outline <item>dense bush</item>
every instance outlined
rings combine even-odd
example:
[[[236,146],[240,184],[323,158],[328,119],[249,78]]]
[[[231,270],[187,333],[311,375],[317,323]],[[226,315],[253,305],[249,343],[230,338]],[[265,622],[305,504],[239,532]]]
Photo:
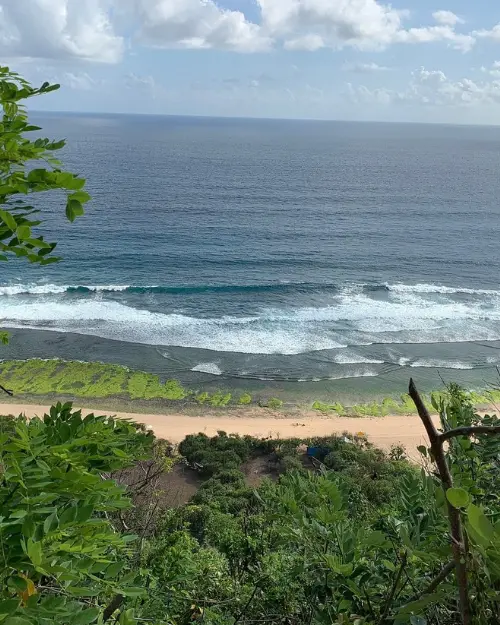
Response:
[[[217,440],[194,436],[182,446],[184,451],[197,454],[201,447],[236,453],[243,461],[256,451],[273,454],[284,473],[276,483],[266,479],[255,492],[244,486],[242,474],[236,469],[212,475],[189,505],[168,514],[159,533],[159,541],[179,531],[191,537],[190,553],[195,563],[198,553],[219,555],[210,559],[212,580],[211,595],[202,595],[208,580],[201,580],[196,566],[187,586],[198,580],[198,589],[176,605],[161,589],[155,593],[154,606],[178,624],[190,622],[200,613],[209,624],[269,622],[298,625],[303,623],[352,625],[429,624],[457,625],[464,622],[482,625],[496,625],[500,606],[500,539],[499,470],[500,446],[498,440],[479,433],[475,438],[456,437],[450,443],[446,459],[456,485],[447,496],[459,506],[468,540],[467,569],[473,621],[463,621],[458,600],[458,588],[444,492],[431,464],[423,472],[405,460],[403,449],[394,449],[388,454],[369,445],[363,437],[339,436],[305,441],[319,450],[320,467],[317,471],[303,463],[301,440],[280,441],[254,442],[238,439],[230,444],[226,435]],[[498,425],[498,418],[479,418],[466,395],[454,387],[447,398],[439,398],[443,429],[481,424]],[[157,579],[157,589],[163,588],[163,577]]]
[[[202,433],[195,435],[188,435],[179,446],[179,452],[191,463],[199,465],[200,471],[203,475],[212,476],[220,472],[237,469],[265,444],[251,437],[241,437],[237,435],[229,435],[220,431],[217,436],[210,438]]]
[[[425,447],[420,448],[426,468],[422,471],[405,460],[402,448],[386,453],[373,447],[361,436],[344,435],[308,440],[260,440],[221,433],[211,438],[203,434],[186,437],[179,449],[189,462],[200,464],[206,479],[188,505],[164,512],[151,530],[135,543],[124,528],[121,510],[130,504],[124,492],[108,476],[153,454],[152,435],[132,423],[74,413],[69,406],[57,406],[43,420],[5,419],[0,421],[2,474],[0,535],[5,563],[1,570],[3,625],[46,625],[53,622],[81,625],[103,620],[107,607],[117,608],[119,625],[132,625],[132,621],[184,625],[199,621],[215,625],[262,623],[363,625],[440,624],[497,625],[500,606],[500,439],[484,434],[484,425],[500,429],[497,417],[480,417],[473,409],[469,396],[453,386],[448,397],[436,400],[444,431],[454,430],[443,453],[454,485],[444,492]],[[458,517],[464,535],[460,565],[465,570],[471,620],[465,619],[455,558],[456,545],[450,538],[449,512]],[[263,454],[281,476],[263,480],[257,490],[246,485],[245,463]],[[156,445],[156,455],[168,470],[173,460],[170,445]],[[319,462],[307,464],[304,446],[315,446]],[[462,428],[478,427],[482,428],[470,438]]]
[[[57,404],[41,419],[0,421],[0,539],[2,558],[0,569],[0,618],[6,618],[5,625],[27,625],[31,623],[71,623],[83,625],[101,617],[107,604],[117,595],[134,597],[143,593],[141,576],[130,567],[131,543],[136,537],[117,532],[109,517],[131,505],[124,490],[105,477],[111,472],[128,466],[150,453],[153,437],[133,423],[74,412],[70,404]]]

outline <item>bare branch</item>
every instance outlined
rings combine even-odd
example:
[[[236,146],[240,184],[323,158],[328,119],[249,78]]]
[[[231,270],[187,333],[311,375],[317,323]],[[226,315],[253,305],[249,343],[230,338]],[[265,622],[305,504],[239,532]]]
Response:
[[[491,435],[500,434],[500,425],[498,426],[478,426],[460,427],[449,430],[440,434],[440,437],[443,442],[452,438],[459,436],[473,436],[479,434]]]
[[[428,594],[431,594],[449,575],[455,568],[455,562],[453,561],[448,562],[439,573],[429,584],[422,592],[414,595],[408,602],[409,603],[415,601]]]
[[[10,389],[8,389],[0,385],[0,390],[2,391],[8,395],[12,397],[13,395],[14,397],[14,392]]]
[[[459,603],[462,625],[471,625],[471,609],[468,589],[467,570],[467,552],[465,547],[462,524],[459,510],[453,507],[446,497],[448,517],[450,527],[451,543],[459,593]],[[425,427],[430,441],[432,456],[438,469],[444,492],[453,487],[453,482],[443,447],[443,435],[439,434],[424,404],[412,379],[410,379],[409,394],[416,406],[419,415]]]
[[[122,604],[125,598],[122,594],[117,594],[115,596],[104,610],[103,615],[103,622],[106,622],[113,614]]]
[[[394,579],[394,581],[386,601],[384,609],[382,613],[379,621],[379,625],[381,625],[386,619],[389,613],[396,591],[400,581],[407,562],[407,551],[402,555],[400,567]]]

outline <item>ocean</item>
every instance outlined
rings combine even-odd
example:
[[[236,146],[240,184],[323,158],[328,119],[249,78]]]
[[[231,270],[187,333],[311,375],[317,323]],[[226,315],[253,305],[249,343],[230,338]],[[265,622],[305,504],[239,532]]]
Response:
[[[0,279],[0,324],[14,330],[11,344],[1,351],[4,358],[57,357],[118,362],[201,386],[267,387],[302,396],[376,396],[404,391],[411,375],[429,390],[453,379],[473,388],[497,383],[500,360],[500,128],[429,125],[97,115],[36,114],[33,120],[43,127],[45,135],[69,140],[62,154],[66,167],[87,177],[93,200],[85,216],[73,224],[66,223],[61,197],[39,198],[47,221],[43,227],[48,240],[56,240],[64,261],[43,268],[16,261],[2,264]]]

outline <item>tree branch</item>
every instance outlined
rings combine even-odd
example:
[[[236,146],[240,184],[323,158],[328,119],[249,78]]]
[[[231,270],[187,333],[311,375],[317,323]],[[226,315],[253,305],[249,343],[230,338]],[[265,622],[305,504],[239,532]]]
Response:
[[[471,609],[468,589],[467,570],[467,555],[465,547],[462,524],[459,510],[450,504],[446,496],[446,491],[454,486],[443,447],[443,435],[439,434],[418,392],[413,380],[410,378],[409,394],[416,406],[419,415],[426,429],[429,438],[433,459],[438,469],[446,499],[451,538],[451,545],[456,573],[459,595],[459,603],[462,625],[471,625]]]
[[[409,603],[416,601],[422,597],[433,592],[448,576],[455,568],[455,562],[450,560],[443,568],[439,573],[429,584],[423,591],[414,595],[408,602]]]
[[[498,426],[478,426],[460,427],[449,430],[440,434],[440,437],[443,442],[457,436],[473,436],[477,434],[484,434],[489,435],[500,434],[500,425]]]
[[[103,613],[103,622],[106,622],[113,614],[122,604],[125,598],[122,594],[117,594],[108,605],[105,609]]]
[[[379,621],[379,625],[381,625],[386,619],[389,613],[390,609],[392,603],[398,586],[400,581],[407,562],[407,553],[405,552],[401,559],[401,564],[399,569],[396,575],[392,586],[386,601],[384,609],[382,613]]]
[[[15,395],[14,394],[12,390],[6,388],[1,385],[0,386],[0,390],[1,390],[11,397]]]

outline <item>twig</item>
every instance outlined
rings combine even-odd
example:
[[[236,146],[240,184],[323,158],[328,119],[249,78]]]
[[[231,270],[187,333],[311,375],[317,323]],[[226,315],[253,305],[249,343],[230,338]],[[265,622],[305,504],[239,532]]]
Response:
[[[394,581],[386,601],[385,606],[379,621],[379,625],[383,623],[387,617],[398,586],[404,570],[406,566],[407,558],[407,553],[405,552],[401,559],[401,564]]]
[[[500,426],[468,426],[470,427],[463,426],[465,427],[460,427],[449,430],[439,435],[442,442],[446,441],[452,438],[459,436],[473,436],[477,434],[484,434],[489,435],[500,434]]]
[[[103,613],[103,622],[106,622],[113,614],[122,604],[125,598],[122,594],[117,594],[108,605],[105,609]]]
[[[407,602],[410,603],[419,599],[425,595],[430,594],[442,583],[455,568],[455,562],[453,561],[448,562],[439,573],[429,584],[421,593],[417,593]]]
[[[260,586],[260,582],[263,580],[259,580],[255,586],[253,591],[250,597],[245,605],[243,609],[235,620],[233,625],[237,625],[237,624],[241,619],[244,615],[253,600],[256,593]]]
[[[466,558],[467,554],[465,549],[461,519],[459,510],[450,504],[446,496],[446,491],[453,487],[453,482],[443,447],[443,435],[439,434],[426,407],[423,402],[412,379],[410,379],[409,394],[416,406],[419,415],[427,432],[431,447],[432,456],[438,469],[446,499],[451,538],[451,545],[455,567],[459,593],[459,603],[462,625],[471,625],[471,610],[468,587]]]
[[[0,386],[0,390],[1,390],[11,397],[15,395],[14,394],[13,390],[9,389],[6,388],[1,385]]]

